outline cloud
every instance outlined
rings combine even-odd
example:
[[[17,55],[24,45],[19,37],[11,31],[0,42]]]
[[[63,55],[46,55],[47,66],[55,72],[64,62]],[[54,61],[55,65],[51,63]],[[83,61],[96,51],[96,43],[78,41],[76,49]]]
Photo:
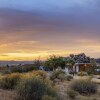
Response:
[[[100,15],[99,16],[100,9],[99,4],[99,0],[81,0],[83,2],[80,2],[80,0],[66,0],[61,1],[61,0],[56,1],[58,0],[44,1],[40,1],[38,6],[37,4],[37,0],[34,5],[36,4],[35,8],[32,8],[30,1],[27,5],[27,0],[25,0],[25,3],[23,3],[23,0],[17,2],[16,4],[11,0],[10,3],[4,0],[2,4],[5,4],[5,8],[1,7],[0,10],[0,53],[2,53],[2,55],[8,55],[8,57],[3,57],[3,59],[8,59],[10,56],[10,59],[15,59],[16,54],[22,58],[16,58],[19,59],[27,59],[26,55],[32,55],[30,59],[36,54],[39,56],[40,55],[46,55],[46,56],[51,54],[66,55],[70,53],[76,53],[85,52],[89,55],[91,55],[95,57],[97,57],[100,52],[96,50],[98,49],[99,51],[100,47],[100,32],[100,27],[99,29],[100,23],[100,19],[99,21]],[[12,4],[14,5],[10,7],[6,6]],[[40,9],[43,5],[44,7],[41,11]],[[33,9],[28,9],[30,4],[31,8]],[[16,9],[13,7],[15,4],[16,5]],[[25,58],[21,57],[25,54]],[[47,10],[42,10],[46,8],[47,6]],[[56,8],[57,10],[53,9]]]
[[[63,10],[66,8],[72,7],[77,5],[78,6],[83,6],[81,7],[86,6],[84,7],[89,6],[95,5],[93,4],[99,0],[29,0],[31,1],[27,0],[19,0],[21,1],[17,0],[18,1],[12,0],[0,0],[0,7],[3,7],[17,9],[26,11],[27,10],[33,10],[48,11],[52,11],[50,10],[54,11]]]

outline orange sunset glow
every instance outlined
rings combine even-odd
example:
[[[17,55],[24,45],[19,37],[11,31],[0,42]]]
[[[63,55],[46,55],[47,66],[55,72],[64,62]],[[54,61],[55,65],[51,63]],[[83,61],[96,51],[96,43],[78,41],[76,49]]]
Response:
[[[39,1],[34,0],[30,0],[30,2],[27,0],[15,0],[17,1],[11,0],[0,0],[0,60],[32,60],[40,58],[41,59],[45,59],[49,57],[51,55],[68,56],[70,54],[86,53],[87,55],[95,58],[99,58],[100,56],[100,27],[99,29],[100,23],[100,17],[99,12],[100,8],[98,4],[97,0],[82,0],[82,2],[79,1],[81,0],[58,0],[60,1],[54,0],[47,1],[45,0],[44,1],[38,0]]]

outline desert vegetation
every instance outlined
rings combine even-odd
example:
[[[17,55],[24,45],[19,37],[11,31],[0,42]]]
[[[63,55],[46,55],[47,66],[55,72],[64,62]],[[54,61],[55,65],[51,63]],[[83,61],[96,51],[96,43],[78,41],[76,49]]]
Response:
[[[73,76],[74,75],[70,73],[66,73],[64,69],[67,65],[70,70],[76,61],[75,61],[73,57],[75,56],[71,55],[70,55],[71,57],[70,58],[66,58],[54,56],[51,56],[44,62],[38,60],[33,64],[21,65],[15,66],[9,67],[11,66],[2,67],[0,70],[0,97],[4,99],[2,100],[99,100],[100,96],[100,84],[99,84],[92,80],[93,78],[93,73],[89,74],[90,73],[82,71],[78,73],[77,73]],[[39,71],[39,66],[43,66],[45,65],[49,70],[50,71],[40,70]],[[90,60],[89,59],[88,57],[86,61]],[[12,95],[12,97],[10,98],[8,97]],[[78,77],[78,79],[75,78]],[[79,59],[78,57],[77,59]],[[91,99],[90,97],[91,95]]]
[[[14,100],[13,98],[15,98],[21,100],[55,100],[75,100],[81,100],[83,98],[89,98],[89,95],[96,95],[96,100],[99,100],[99,95],[98,95],[100,92],[99,88],[100,88],[99,84],[97,84],[88,79],[89,80],[83,79],[85,80],[77,79],[79,80],[74,80],[72,76],[70,75],[67,76],[62,70],[60,70],[52,72],[51,76],[48,77],[48,73],[44,71],[35,71],[24,73],[16,73],[1,75],[0,78],[0,85],[1,91],[8,91],[13,94],[13,92],[15,97],[13,97],[12,96],[12,100]],[[7,97],[6,100],[9,100]],[[85,99],[83,100],[88,100],[86,99]],[[91,99],[89,100],[94,100],[92,99]],[[66,98],[68,99],[65,99]]]
[[[33,99],[36,100],[42,100],[43,95],[44,96],[48,96],[52,98],[57,98],[56,90],[54,90],[52,81],[51,81],[47,78],[45,77],[47,77],[47,73],[43,71],[31,71],[33,72],[23,73],[15,73],[3,75],[0,76],[0,88],[5,90],[9,90],[16,91],[17,95],[16,99],[17,98],[21,100],[30,100],[28,99],[33,100]]]

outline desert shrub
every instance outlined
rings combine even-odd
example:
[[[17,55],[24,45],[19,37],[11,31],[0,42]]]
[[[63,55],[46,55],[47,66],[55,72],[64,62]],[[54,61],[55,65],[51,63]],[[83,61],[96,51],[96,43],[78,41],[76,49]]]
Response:
[[[73,76],[69,75],[66,76],[67,81],[71,81],[73,78]]]
[[[69,89],[67,90],[67,94],[71,99],[75,99],[76,95],[77,97],[77,92],[71,89]]]
[[[39,69],[38,68],[32,64],[28,64],[21,66],[22,67],[22,71],[25,72],[30,72],[31,71]]]
[[[38,71],[34,71],[31,73],[35,76],[41,76],[44,80],[47,76],[47,73],[45,71],[39,70]]]
[[[89,74],[86,72],[80,72],[76,75],[81,76],[87,76]]]
[[[66,80],[65,74],[60,74],[56,77],[62,81]]]
[[[11,66],[9,70],[12,72],[10,73],[18,73],[16,72],[22,73],[23,71],[22,67],[17,66],[13,66],[12,68]]]
[[[89,80],[78,80],[74,81],[71,85],[71,89],[72,89],[80,93],[81,94],[93,94],[97,92],[97,84]]]
[[[44,80],[45,78],[46,80],[47,74],[45,71],[40,71],[42,70],[38,71],[34,71],[25,73],[22,73],[22,78],[26,78],[37,77]]]
[[[32,71],[33,70],[37,70],[34,66],[31,66],[27,67],[23,67],[23,71],[26,72]]]
[[[9,70],[7,68],[7,71],[9,71],[12,73],[17,73],[17,72],[21,73],[28,72],[35,70],[37,70],[37,66],[36,68],[33,64],[27,64],[25,65],[13,66],[9,67]],[[5,71],[4,69],[3,71]]]
[[[39,59],[37,59],[33,62],[35,63],[33,64],[36,69],[40,69],[38,68],[43,65],[44,62]]]
[[[48,78],[46,78],[45,77],[44,82],[50,86],[54,86],[54,85],[53,81]]]
[[[7,75],[1,77],[0,82],[0,88],[7,89],[14,89],[14,88],[17,84],[17,83],[20,79],[21,75],[19,73],[16,73]]]
[[[38,78],[32,78],[34,77],[30,78],[25,78],[21,80],[18,84],[16,88],[19,95],[19,99],[22,100],[41,100],[44,95],[47,95],[52,97],[56,97],[56,93],[52,88],[52,87],[45,83],[42,79]]]
[[[7,70],[2,70],[1,73],[3,75],[7,74],[11,74],[11,71]]]
[[[47,96],[43,96],[42,99],[43,100],[58,100],[54,97],[53,97],[46,95]]]
[[[54,71],[50,76],[50,79],[53,80],[58,79],[62,80],[66,79],[65,72],[61,70],[56,70],[58,71]]]
[[[90,75],[94,75],[92,74],[99,75],[100,73],[100,71],[97,71],[97,69],[100,69],[100,68],[95,65],[97,64],[93,65],[92,66],[92,67],[87,69],[87,73]]]

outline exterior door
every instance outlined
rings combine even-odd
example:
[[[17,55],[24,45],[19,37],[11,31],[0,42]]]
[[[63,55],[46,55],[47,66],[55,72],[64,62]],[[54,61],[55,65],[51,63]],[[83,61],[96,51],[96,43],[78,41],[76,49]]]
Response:
[[[76,66],[76,72],[79,72],[79,66]]]

